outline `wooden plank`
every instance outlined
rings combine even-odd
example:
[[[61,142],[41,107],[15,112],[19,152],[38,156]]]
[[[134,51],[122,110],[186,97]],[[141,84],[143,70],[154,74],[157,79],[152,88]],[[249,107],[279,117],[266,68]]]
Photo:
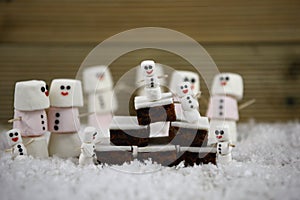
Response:
[[[264,0],[258,1],[236,0],[223,1],[219,0],[208,0],[200,1],[194,0],[182,1],[178,0],[172,1],[145,1],[141,2],[137,0],[95,1],[46,0],[42,1],[32,0],[25,0],[21,1],[15,0],[8,3],[0,1],[0,42],[7,42],[100,42],[111,36],[126,30],[141,27],[163,27],[173,29],[188,35],[198,41],[203,42],[287,42],[300,41],[300,2],[297,0]]]

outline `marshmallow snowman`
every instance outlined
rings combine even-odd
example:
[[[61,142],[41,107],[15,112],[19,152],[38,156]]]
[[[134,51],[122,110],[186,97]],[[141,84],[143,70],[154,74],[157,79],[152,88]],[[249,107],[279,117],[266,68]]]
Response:
[[[229,135],[229,128],[225,126],[221,127],[218,127],[214,129],[214,133],[217,140],[217,163],[220,164],[227,164],[232,161],[232,156],[231,154],[232,150],[232,146]]]
[[[12,149],[12,157],[15,158],[25,156],[27,155],[27,150],[25,146],[22,142],[21,131],[18,129],[11,129],[10,131],[6,132],[6,138],[9,145]]]
[[[210,118],[210,126],[212,130],[219,126],[225,125],[229,127],[229,137],[232,142],[237,142],[237,136],[236,123],[239,119],[238,106],[238,101],[242,99],[243,95],[243,80],[241,76],[237,74],[231,73],[222,73],[215,76],[213,81],[212,90],[212,96],[210,100],[206,116]],[[209,143],[215,143],[215,139],[213,131],[209,131]]]
[[[95,146],[94,141],[97,134],[97,132],[96,128],[92,127],[88,127],[84,129],[83,142],[81,146],[81,153],[79,157],[79,165],[81,166],[86,165],[90,165],[94,164],[94,160],[98,159],[97,158],[95,152]]]
[[[49,155],[56,155],[63,158],[74,157],[79,156],[80,143],[80,139],[77,132],[78,132],[80,128],[80,124],[78,107],[83,106],[83,96],[82,92],[81,81],[77,80],[69,79],[54,79],[51,84],[50,89],[50,106],[48,113],[48,126],[51,133],[49,143]]]
[[[181,98],[182,97],[184,97],[186,95],[194,95],[191,85],[189,82],[181,82],[181,83],[177,85],[176,90],[176,95]]]
[[[194,95],[200,92],[200,79],[198,74],[190,71],[183,71],[177,70],[179,71],[174,71],[171,78],[170,85],[169,87],[172,92],[177,92],[178,83],[187,82],[191,83],[190,84],[190,87]]]
[[[145,84],[145,88],[144,88],[147,98],[151,101],[153,101],[161,99],[161,90],[157,74],[156,73],[156,69],[155,62],[151,60],[146,60],[141,63],[141,68],[144,78]]]
[[[201,117],[199,111],[198,112],[199,105],[198,101],[195,99],[194,99],[192,95],[185,95],[180,99],[181,103],[181,108],[182,106],[184,120],[189,122],[190,123],[194,123],[199,121]]]

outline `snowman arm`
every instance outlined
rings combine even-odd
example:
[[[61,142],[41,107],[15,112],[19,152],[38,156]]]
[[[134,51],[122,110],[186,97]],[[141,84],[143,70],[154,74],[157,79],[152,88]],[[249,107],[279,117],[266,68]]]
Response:
[[[229,147],[236,147],[236,145],[229,143]]]
[[[141,81],[137,81],[136,84],[139,84],[146,81],[144,80],[139,80]]]
[[[251,99],[253,100],[250,100],[240,105],[239,105],[238,109],[241,110],[248,107],[249,106],[255,103],[256,101],[256,99]]]
[[[157,77],[160,79],[164,78],[168,78],[168,75],[166,73],[165,75],[159,76]]]
[[[84,117],[89,116],[95,113],[96,112],[86,112],[88,113],[83,113],[78,115],[78,118],[80,118]]]
[[[194,98],[198,98],[197,99],[201,97],[202,92],[200,91],[198,92],[194,95]]]
[[[15,118],[8,120],[8,123],[13,123],[15,121],[21,121],[22,119],[22,117],[18,117],[16,118]]]
[[[30,144],[34,142],[34,140],[32,139],[30,140],[25,144],[23,145],[26,147]]]
[[[5,152],[12,152],[13,150],[11,147],[10,149],[6,149]]]

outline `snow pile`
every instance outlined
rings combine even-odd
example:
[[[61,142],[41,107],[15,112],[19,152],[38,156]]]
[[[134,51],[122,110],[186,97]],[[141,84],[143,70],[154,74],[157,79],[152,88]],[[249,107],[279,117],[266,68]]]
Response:
[[[299,199],[300,177],[300,122],[284,124],[259,124],[251,123],[238,125],[241,140],[233,151],[234,160],[230,165],[219,167],[212,165],[197,166],[185,168],[180,166],[169,168],[148,162],[144,164],[137,161],[119,166],[109,166],[103,165],[97,166],[79,167],[76,159],[63,160],[55,157],[44,160],[29,158],[11,161],[10,154],[0,151],[0,191],[2,200],[11,199],[39,200],[56,199],[172,199],[245,199]]]

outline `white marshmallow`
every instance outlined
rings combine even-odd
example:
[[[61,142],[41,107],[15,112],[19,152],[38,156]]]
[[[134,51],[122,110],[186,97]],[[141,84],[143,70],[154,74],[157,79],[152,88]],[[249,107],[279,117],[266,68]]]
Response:
[[[83,77],[84,91],[87,93],[92,93],[101,91],[106,90],[111,90],[113,87],[113,81],[109,68],[106,66],[93,66],[95,67],[90,67],[85,69],[83,72]]]
[[[144,75],[143,72],[145,71],[140,68],[142,67],[137,67],[136,74],[136,81],[137,87],[141,87],[144,86],[144,82],[141,82],[141,80],[144,80]],[[159,76],[163,77],[165,74],[163,68],[161,64],[155,63],[155,73],[159,78]],[[162,85],[166,86],[166,78],[160,78],[159,81],[160,85]],[[143,94],[138,94],[141,96],[143,96]],[[139,91],[139,92],[143,92],[141,91],[143,90]]]
[[[176,92],[176,89],[178,85],[178,83],[185,82],[190,82],[191,86],[192,89],[194,94],[196,94],[200,92],[200,79],[198,74],[190,71],[183,71],[177,70],[179,71],[174,71],[171,78],[169,89],[174,93]]]
[[[83,143],[81,146],[81,152],[79,158],[79,165],[81,166],[88,165],[92,165],[94,164],[94,160],[97,159],[95,152],[95,144],[93,143]]]
[[[243,81],[242,77],[238,74],[230,73],[223,73],[216,75],[214,78],[212,88],[212,95],[228,95],[233,97],[237,99],[237,100],[241,100],[243,97]]]
[[[222,129],[222,127],[224,127],[228,128],[228,135],[229,133],[228,140],[230,141],[234,144],[237,140],[237,132],[236,121],[230,120],[212,119],[210,121],[210,127],[208,139],[208,144],[213,144],[218,142],[217,137],[216,139],[215,131],[218,130]],[[224,138],[225,136],[225,140],[227,136],[226,135],[222,137]],[[227,131],[224,129],[226,133],[227,135]]]
[[[21,131],[18,129],[12,129],[8,131],[7,131],[5,135],[6,135],[6,139],[9,146],[12,147],[15,145],[23,142],[22,139],[21,135]]]
[[[192,95],[186,95],[184,96],[183,96],[180,100],[182,108],[185,111],[187,111],[196,110],[194,109],[198,110],[199,106],[199,104],[197,100],[195,99],[194,98]]]
[[[184,120],[190,123],[194,123],[199,122],[199,121],[201,118],[200,114],[198,110],[194,109],[195,110],[187,111],[183,111],[183,114]]]
[[[24,156],[27,156],[27,150],[24,144],[22,143],[21,143],[14,145],[14,146],[12,150],[12,157],[15,158],[20,158]]]
[[[192,90],[190,82],[182,82],[178,84],[176,88],[176,95],[179,97],[183,97],[187,95],[194,95],[194,94]]]
[[[142,61],[141,64],[141,69],[143,73],[144,77],[150,76],[154,76],[152,75],[156,74],[156,69],[155,62],[152,60],[144,60],[146,61]]]
[[[217,165],[225,165],[231,162],[232,160],[232,155],[230,152],[229,154],[221,155],[218,154],[217,157]]]
[[[48,108],[49,107],[48,86],[47,88],[45,81],[32,80],[31,81],[27,81],[17,82],[15,86],[14,103],[14,105],[15,109],[24,111],[28,111],[41,110]]]
[[[229,127],[225,125],[224,126],[220,126],[216,127],[215,128],[213,131],[218,142],[230,141]]]
[[[117,110],[118,106],[117,101],[117,99],[114,92],[110,90],[108,91],[98,93],[90,94],[88,97],[88,111],[91,112],[95,112],[98,114],[102,114],[111,113]]]
[[[86,127],[84,130],[83,138],[82,139],[83,143],[92,143],[94,140],[97,134],[97,132],[96,128],[92,127]]]
[[[54,79],[51,84],[50,91],[50,105],[54,107],[82,107],[83,105],[83,98],[81,82],[82,81],[70,79]]]
[[[36,158],[45,158],[49,157],[48,148],[47,139],[45,135],[41,135],[43,136],[35,137],[23,137],[24,144],[26,144],[27,151],[28,155],[30,155]]]
[[[161,88],[160,87],[148,88],[150,87],[145,87],[144,89],[146,94],[146,98],[147,97],[149,101],[153,101],[158,100],[162,98]]]

